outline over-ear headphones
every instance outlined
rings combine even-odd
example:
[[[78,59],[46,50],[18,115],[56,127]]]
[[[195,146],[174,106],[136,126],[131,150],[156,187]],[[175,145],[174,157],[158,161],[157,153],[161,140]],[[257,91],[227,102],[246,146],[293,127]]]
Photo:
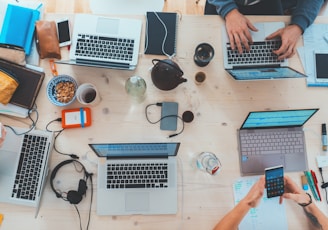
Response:
[[[82,163],[76,160],[70,159],[72,160],[66,160],[58,164],[53,170],[51,174],[50,180],[50,184],[52,189],[58,198],[62,198],[63,200],[67,201],[72,204],[76,204],[80,203],[87,190],[87,181],[90,176],[91,179],[92,175],[93,174],[87,173],[86,169]],[[67,192],[62,192],[57,189],[55,189],[54,184],[54,180],[56,176],[56,175],[60,168],[71,163],[76,164],[76,163],[80,165],[84,173],[84,178],[79,180],[78,189],[76,190],[71,190]],[[67,194],[64,197],[63,194]]]

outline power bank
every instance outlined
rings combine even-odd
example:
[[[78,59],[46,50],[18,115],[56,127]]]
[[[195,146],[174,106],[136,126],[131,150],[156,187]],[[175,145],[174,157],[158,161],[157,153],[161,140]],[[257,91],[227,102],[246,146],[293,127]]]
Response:
[[[163,102],[162,105],[161,114],[160,129],[163,130],[169,130],[173,131],[177,130],[177,126],[178,110],[178,103],[174,102]]]
[[[62,110],[62,127],[65,128],[69,128],[86,127],[91,125],[91,112],[90,108],[78,108],[74,109],[70,109]]]

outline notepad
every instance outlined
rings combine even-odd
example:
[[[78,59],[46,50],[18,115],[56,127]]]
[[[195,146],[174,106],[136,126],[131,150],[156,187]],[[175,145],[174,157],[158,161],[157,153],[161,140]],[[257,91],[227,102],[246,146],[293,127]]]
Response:
[[[146,15],[147,22],[146,25],[146,30],[145,49],[144,54],[163,55],[173,56],[176,52],[176,45],[177,25],[177,21],[178,17],[177,13],[165,12],[147,12]]]
[[[260,204],[256,207],[250,209],[243,219],[238,227],[239,230],[246,230],[250,229],[254,230],[271,229],[273,225],[275,229],[279,229],[288,230],[288,225],[285,204],[279,204],[279,197],[271,198],[267,198],[265,194],[261,200]],[[235,201],[235,206],[244,198],[255,183],[259,180],[260,176],[250,176],[238,178],[233,184],[233,189]],[[275,218],[272,218],[273,214]],[[266,194],[266,191],[263,193]]]
[[[11,44],[23,47],[25,51],[26,55],[30,55],[33,38],[35,25],[35,21],[39,20],[40,12],[37,10],[10,4],[8,4],[5,15],[0,36],[0,42],[3,43]]]

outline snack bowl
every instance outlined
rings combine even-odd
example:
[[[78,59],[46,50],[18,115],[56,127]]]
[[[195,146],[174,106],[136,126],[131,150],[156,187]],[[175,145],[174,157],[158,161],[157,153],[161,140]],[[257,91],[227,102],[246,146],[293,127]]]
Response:
[[[66,106],[72,103],[76,98],[76,91],[78,87],[77,81],[72,77],[67,75],[59,75],[54,77],[48,82],[46,91],[48,99],[55,105],[60,106]]]

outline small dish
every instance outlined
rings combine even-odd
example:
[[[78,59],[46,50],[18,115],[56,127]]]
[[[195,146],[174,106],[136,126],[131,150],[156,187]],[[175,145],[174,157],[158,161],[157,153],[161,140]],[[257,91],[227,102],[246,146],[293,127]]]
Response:
[[[72,77],[67,75],[59,75],[55,77],[54,77],[48,82],[47,87],[47,91],[46,91],[48,99],[55,105],[60,106],[66,106],[72,103],[76,98],[76,91],[78,87],[77,81]]]

